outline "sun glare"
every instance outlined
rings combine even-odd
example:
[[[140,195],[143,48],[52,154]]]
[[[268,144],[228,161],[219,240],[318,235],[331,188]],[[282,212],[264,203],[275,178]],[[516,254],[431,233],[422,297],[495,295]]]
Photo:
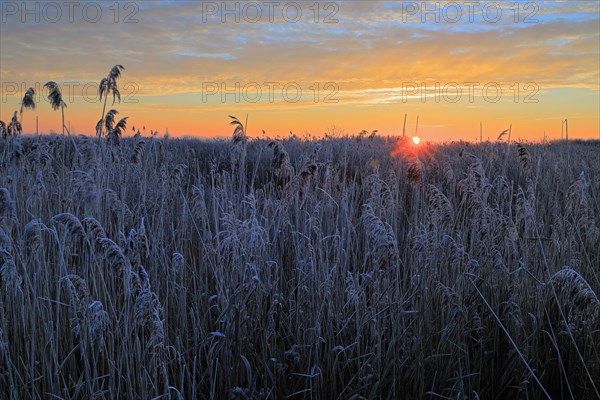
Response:
[[[417,145],[420,144],[420,137],[416,136],[415,135],[412,139],[413,143]]]

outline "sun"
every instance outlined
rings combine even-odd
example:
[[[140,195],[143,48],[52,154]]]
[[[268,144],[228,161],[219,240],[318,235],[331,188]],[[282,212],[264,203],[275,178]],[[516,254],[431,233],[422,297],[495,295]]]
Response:
[[[412,139],[413,143],[416,145],[420,144],[421,138],[417,136],[413,136]]]

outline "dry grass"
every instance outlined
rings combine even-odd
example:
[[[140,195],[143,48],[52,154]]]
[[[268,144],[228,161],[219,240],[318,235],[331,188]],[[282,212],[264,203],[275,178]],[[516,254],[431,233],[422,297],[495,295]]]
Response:
[[[0,398],[110,399],[278,399],[293,398],[332,399],[498,399],[515,398],[592,399],[598,396],[600,370],[599,235],[600,195],[599,144],[569,142],[570,163],[562,144],[528,145],[452,143],[412,150],[390,138],[330,138],[320,142],[296,140],[251,140],[240,120],[231,119],[235,130],[232,142],[121,137],[127,120],[106,119],[107,139],[8,136],[0,141]]]

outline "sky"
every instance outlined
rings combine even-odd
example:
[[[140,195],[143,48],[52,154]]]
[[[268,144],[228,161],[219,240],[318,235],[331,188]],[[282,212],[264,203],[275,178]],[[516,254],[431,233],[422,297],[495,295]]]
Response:
[[[134,2],[94,1],[1,1],[0,8],[0,119],[8,123],[28,87],[36,88],[38,105],[35,111],[26,110],[21,117],[25,132],[35,132],[35,116],[39,120],[39,132],[60,132],[61,116],[50,108],[43,85],[50,80],[60,83],[66,103],[65,118],[73,133],[92,134],[103,109],[96,86],[116,63],[126,67],[118,82],[122,100],[113,104],[110,96],[106,107],[117,109],[120,117],[128,117],[128,127],[174,136],[221,137],[230,136],[229,114],[248,121],[248,136],[286,137],[291,132],[299,136],[379,130],[381,135],[401,135],[407,114],[406,132],[430,141],[479,140],[481,125],[483,139],[495,140],[499,133],[512,125],[512,137],[523,140],[561,139],[564,119],[568,120],[569,138],[600,139],[600,1],[589,1],[429,2],[417,1],[166,1],[150,0]]]

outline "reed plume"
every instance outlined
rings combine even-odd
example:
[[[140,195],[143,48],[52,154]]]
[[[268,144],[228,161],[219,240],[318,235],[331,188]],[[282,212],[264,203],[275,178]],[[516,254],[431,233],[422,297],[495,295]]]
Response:
[[[102,134],[102,130],[103,122],[105,118],[105,114],[107,99],[109,94],[112,94],[113,98],[113,106],[118,99],[119,103],[121,98],[117,81],[121,76],[122,72],[125,68],[121,65],[114,65],[111,69],[106,77],[102,79],[99,85],[99,98],[100,102],[104,96],[104,102],[103,107],[102,116],[97,126],[97,135],[99,138]],[[105,133],[108,135],[110,131],[108,128]]]
[[[15,136],[22,133],[22,126],[18,119],[17,115],[17,111],[14,111],[14,113],[10,123],[9,124],[7,128],[8,134],[11,135]]]
[[[527,169],[530,163],[530,155],[526,148],[520,143],[516,143],[517,148],[518,150],[518,154],[521,166],[523,170]]]
[[[282,144],[278,141],[271,141],[267,146],[273,149],[273,153],[272,166],[275,170],[276,176],[280,178],[285,178],[289,179],[293,176],[294,172],[293,166],[291,164],[289,155]]]
[[[47,96],[53,110],[56,111],[59,109],[61,110],[62,122],[62,131],[63,137],[65,132],[64,113],[64,108],[68,107],[63,99],[62,94],[60,87],[55,81],[50,81],[44,84],[44,88],[48,88],[48,94]]]

